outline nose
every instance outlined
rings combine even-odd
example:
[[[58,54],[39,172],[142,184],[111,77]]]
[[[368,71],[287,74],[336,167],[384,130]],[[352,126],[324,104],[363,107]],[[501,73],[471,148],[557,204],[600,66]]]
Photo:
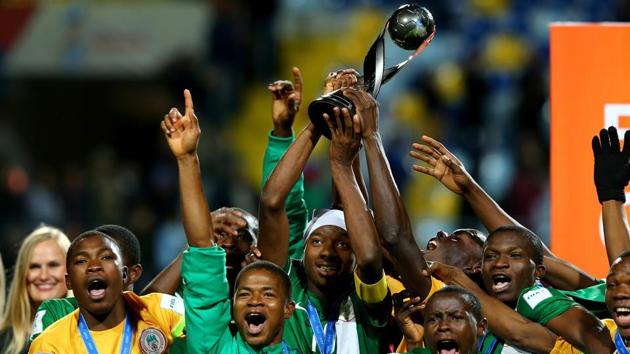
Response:
[[[437,237],[438,238],[443,239],[448,237],[448,234],[442,230],[441,230],[439,231],[438,231],[436,235]]]
[[[49,271],[48,266],[44,265],[45,266],[42,266],[39,272],[38,277],[41,280],[46,280],[48,279],[50,274],[50,269]]]
[[[255,291],[255,292],[252,293],[248,300],[247,305],[248,306],[252,307],[261,305],[262,303],[262,297],[260,293]]]
[[[102,264],[99,259],[94,259],[89,262],[87,269],[88,272],[95,272],[100,271],[104,268],[102,268]]]
[[[493,268],[508,268],[509,266],[509,264],[506,256],[500,255],[498,255],[493,264]]]
[[[336,255],[335,246],[334,248],[334,243],[330,242],[323,242],[320,252],[320,257],[324,258],[335,257]]]
[[[449,321],[448,320],[443,318],[439,320],[438,325],[437,331],[442,332],[446,332],[451,330]]]

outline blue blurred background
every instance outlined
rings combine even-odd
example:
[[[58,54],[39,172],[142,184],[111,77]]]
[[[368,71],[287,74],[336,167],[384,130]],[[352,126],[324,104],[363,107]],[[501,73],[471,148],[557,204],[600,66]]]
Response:
[[[183,249],[184,238],[179,216],[176,166],[160,133],[159,122],[171,106],[183,107],[182,89],[191,88],[203,130],[200,154],[210,207],[238,206],[257,214],[262,156],[271,124],[268,83],[277,79],[291,79],[290,67],[298,66],[304,75],[304,101],[294,129],[298,132],[307,121],[306,106],[319,95],[327,72],[351,66],[361,71],[363,57],[393,11],[405,1],[299,0],[254,1],[234,0],[186,1],[147,0],[43,1],[0,1],[0,249],[6,267],[11,269],[20,241],[41,222],[60,227],[71,237],[100,224],[115,223],[129,227],[142,240],[145,283]],[[391,166],[413,221],[417,240],[422,245],[439,230],[480,226],[469,207],[432,178],[411,172],[410,144],[426,134],[440,139],[455,153],[484,188],[517,219],[547,240],[549,235],[549,203],[548,164],[549,130],[548,88],[549,24],[556,21],[630,21],[630,1],[616,0],[428,0],[416,2],[433,12],[438,31],[431,45],[380,91],[381,129]],[[326,143],[321,141],[305,172],[308,207],[325,207],[331,202]],[[387,42],[387,64],[395,64],[410,54]]]

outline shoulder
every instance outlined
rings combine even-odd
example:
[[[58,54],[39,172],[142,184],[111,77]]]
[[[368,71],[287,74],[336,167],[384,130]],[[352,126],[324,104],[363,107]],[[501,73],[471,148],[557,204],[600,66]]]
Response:
[[[68,334],[72,329],[78,325],[77,317],[78,315],[78,308],[64,317],[53,323],[42,332],[38,337],[33,340],[32,346],[34,346],[38,343],[54,343],[63,339],[60,338],[67,338]]]
[[[152,311],[171,311],[183,316],[184,314],[184,301],[180,298],[169,294],[157,293],[153,293],[141,296],[138,295],[132,292],[125,292],[124,295],[126,301],[131,304],[135,304],[139,307],[144,307]]]
[[[546,287],[541,284],[534,284],[536,285],[524,289],[519,296],[517,308],[518,307],[525,304],[529,307],[533,309],[543,302],[550,299],[564,299],[568,300],[570,299],[556,289]]]

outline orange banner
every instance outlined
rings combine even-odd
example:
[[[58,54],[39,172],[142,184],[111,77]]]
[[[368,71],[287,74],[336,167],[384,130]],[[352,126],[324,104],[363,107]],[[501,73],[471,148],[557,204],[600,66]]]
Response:
[[[622,139],[625,130],[630,129],[630,24],[604,23],[600,24],[560,23],[552,25],[550,31],[551,123],[551,247],[553,252],[597,277],[604,277],[609,269],[603,241],[601,222],[601,207],[598,202],[593,179],[593,159],[590,140],[604,127],[616,126]],[[626,190],[628,201],[630,196]]]

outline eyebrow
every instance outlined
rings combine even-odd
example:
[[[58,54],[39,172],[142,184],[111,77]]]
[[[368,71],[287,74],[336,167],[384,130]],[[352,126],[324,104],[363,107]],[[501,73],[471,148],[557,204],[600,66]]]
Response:
[[[93,252],[89,252],[84,250],[79,250],[81,251],[75,251],[71,258],[74,258],[80,256],[87,256],[91,254]],[[95,254],[100,254],[107,251],[111,252],[119,258],[117,254],[111,248],[107,247],[102,247],[95,252]]]

